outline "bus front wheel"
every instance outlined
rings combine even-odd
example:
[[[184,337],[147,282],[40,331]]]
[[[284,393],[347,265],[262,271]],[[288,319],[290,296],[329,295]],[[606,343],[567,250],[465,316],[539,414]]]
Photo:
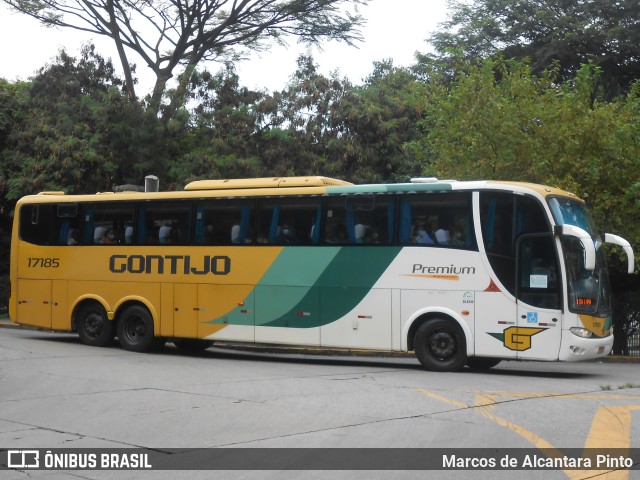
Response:
[[[108,320],[106,311],[100,304],[94,303],[83,305],[78,312],[76,320],[76,326],[81,342],[87,345],[92,346],[104,347],[111,343],[115,336],[114,322]]]
[[[134,305],[126,308],[119,317],[118,323],[117,334],[120,345],[126,350],[138,352],[144,352],[150,350],[155,345],[154,328],[153,320],[151,315],[145,307],[138,305]]]
[[[433,371],[458,371],[462,369],[467,362],[466,347],[466,342],[464,334],[462,330],[457,324],[452,321],[441,319],[435,319],[426,322],[419,328],[415,336],[414,347],[417,358],[425,369]]]

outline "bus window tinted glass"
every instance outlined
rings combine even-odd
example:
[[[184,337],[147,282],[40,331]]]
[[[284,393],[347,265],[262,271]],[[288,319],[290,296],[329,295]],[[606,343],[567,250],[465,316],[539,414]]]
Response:
[[[400,219],[399,240],[400,244],[409,244],[477,250],[472,218],[471,194],[467,192],[448,192],[446,193],[438,193],[407,195],[402,197],[400,205]]]
[[[321,202],[320,197],[314,198],[294,198],[262,199],[258,205],[258,219],[257,243],[264,244],[289,245],[298,245],[315,244],[319,242]]]
[[[53,242],[58,245],[78,245],[83,243],[81,232],[82,232],[82,216],[78,204],[75,203],[71,204],[58,204],[55,209],[56,213],[54,220],[54,235]]]
[[[253,201],[245,201],[213,200],[199,203],[196,208],[196,228],[195,239],[197,245],[218,245],[249,244],[253,242]]]
[[[381,196],[344,197],[328,198],[325,218],[324,243],[329,244],[390,244],[394,239],[395,197],[379,195]]]
[[[132,204],[117,202],[111,203],[98,203],[86,205],[84,209],[84,232],[82,237],[83,243],[96,245],[123,244],[132,242],[132,231],[134,223],[134,208]]]
[[[54,205],[22,205],[20,213],[20,229],[19,234],[21,239],[27,242],[38,245],[50,245],[50,236],[53,214]]]
[[[190,243],[191,217],[191,202],[158,203],[154,203],[144,204],[140,209],[138,223],[139,232],[135,232],[134,236],[139,243],[149,245],[184,245]]]

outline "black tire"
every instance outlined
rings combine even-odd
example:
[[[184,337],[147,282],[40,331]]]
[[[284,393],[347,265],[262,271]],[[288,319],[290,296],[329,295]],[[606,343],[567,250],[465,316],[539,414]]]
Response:
[[[81,307],[77,313],[76,320],[76,326],[81,342],[87,345],[92,346],[103,347],[109,345],[113,340],[115,336],[115,322],[109,321],[105,309],[99,303],[89,303]]]
[[[156,340],[154,336],[154,326],[152,317],[149,311],[145,307],[138,305],[126,307],[119,317],[117,332],[119,343],[126,350],[137,352],[143,352],[151,350],[156,344]]]
[[[178,338],[174,338],[173,342],[180,352],[191,354],[198,353],[202,352],[213,345],[213,341],[200,339]]]
[[[478,371],[483,371],[488,370],[494,367],[500,363],[502,359],[494,358],[472,357],[467,359],[467,365],[471,370]]]
[[[462,369],[467,362],[466,347],[466,340],[463,331],[457,324],[452,321],[443,319],[434,319],[424,323],[417,331],[414,340],[414,347],[416,356],[425,369],[433,371],[458,371]]]

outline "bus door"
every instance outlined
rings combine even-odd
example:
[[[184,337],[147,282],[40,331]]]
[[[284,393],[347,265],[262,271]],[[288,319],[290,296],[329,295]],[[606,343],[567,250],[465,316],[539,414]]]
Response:
[[[552,233],[523,235],[517,242],[517,327],[510,332],[505,332],[505,345],[510,344],[517,352],[517,357],[523,359],[533,359],[554,360],[558,358],[562,331],[562,315],[561,276],[556,251],[556,243]]]

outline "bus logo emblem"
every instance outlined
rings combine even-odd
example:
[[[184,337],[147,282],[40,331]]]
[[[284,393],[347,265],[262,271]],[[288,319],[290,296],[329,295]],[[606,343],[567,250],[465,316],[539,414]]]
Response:
[[[537,334],[547,329],[546,328],[524,327],[519,327],[513,326],[506,329],[501,333],[492,333],[488,332],[488,334],[503,342],[503,345],[507,348],[514,351],[525,351],[531,348],[532,344],[532,337]]]

